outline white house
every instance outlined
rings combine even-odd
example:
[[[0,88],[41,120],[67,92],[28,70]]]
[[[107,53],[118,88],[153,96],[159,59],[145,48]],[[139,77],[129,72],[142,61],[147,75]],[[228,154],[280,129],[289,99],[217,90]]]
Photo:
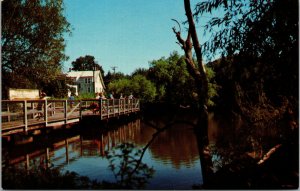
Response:
[[[98,71],[71,71],[66,74],[68,78],[70,78],[73,82],[72,86],[70,83],[68,86],[71,87],[75,88],[76,93],[74,94],[79,95],[85,93],[91,93],[104,92],[105,87],[102,76],[100,70],[96,70]],[[68,92],[68,96],[70,96],[71,92],[69,90]]]

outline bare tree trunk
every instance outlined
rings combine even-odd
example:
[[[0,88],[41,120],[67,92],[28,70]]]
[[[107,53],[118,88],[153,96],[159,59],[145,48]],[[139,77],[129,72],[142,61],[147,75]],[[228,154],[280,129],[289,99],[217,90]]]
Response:
[[[211,159],[207,151],[208,139],[208,118],[207,107],[206,107],[208,99],[208,81],[205,68],[203,63],[201,47],[198,38],[191,8],[190,4],[190,0],[184,0],[184,5],[186,14],[188,21],[189,26],[188,35],[185,41],[181,36],[180,31],[176,31],[175,27],[173,27],[173,31],[176,35],[178,43],[185,52],[185,59],[189,73],[192,75],[196,82],[197,90],[199,101],[200,113],[197,128],[195,128],[195,133],[196,133],[202,169],[202,174],[204,185],[212,172],[210,166],[211,168]],[[192,55],[192,51],[193,47],[196,54],[197,62],[197,67],[194,61]],[[179,23],[175,20],[178,24]]]

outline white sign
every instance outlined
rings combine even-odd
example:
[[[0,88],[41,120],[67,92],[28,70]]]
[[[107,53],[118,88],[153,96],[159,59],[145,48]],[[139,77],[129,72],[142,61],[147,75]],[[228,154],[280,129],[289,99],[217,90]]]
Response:
[[[35,89],[16,89],[10,88],[9,91],[9,100],[20,99],[39,99],[39,90]]]

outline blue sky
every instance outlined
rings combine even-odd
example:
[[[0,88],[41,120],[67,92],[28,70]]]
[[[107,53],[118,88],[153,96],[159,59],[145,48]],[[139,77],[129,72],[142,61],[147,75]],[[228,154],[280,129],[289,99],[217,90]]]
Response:
[[[176,38],[171,28],[177,24],[170,19],[176,19],[181,22],[186,19],[184,9],[183,0],[65,0],[65,16],[73,28],[71,36],[66,36],[66,54],[70,59],[64,63],[64,70],[67,71],[71,66],[71,62],[81,56],[90,55],[94,56],[96,61],[102,66],[105,72],[112,71],[111,66],[117,66],[116,71],[127,74],[131,74],[136,68],[149,68],[149,61],[164,57],[168,57],[171,52],[177,51],[181,54],[184,54],[176,42]]]

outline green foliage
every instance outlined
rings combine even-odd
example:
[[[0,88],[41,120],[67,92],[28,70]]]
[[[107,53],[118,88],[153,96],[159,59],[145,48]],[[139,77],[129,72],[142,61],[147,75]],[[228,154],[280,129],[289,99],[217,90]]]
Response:
[[[155,83],[157,91],[157,101],[162,101],[167,103],[176,104],[181,104],[185,105],[194,103],[196,100],[195,94],[196,88],[194,80],[190,75],[187,69],[187,67],[183,57],[176,52],[172,52],[168,58],[163,57],[157,60],[153,60],[150,64],[149,72],[148,73],[149,79]]]
[[[84,93],[82,94],[81,94],[75,97],[75,98],[79,100],[84,99],[95,99],[96,95],[93,93]]]
[[[124,78],[122,79],[116,80],[110,83],[109,83],[108,87],[108,91],[110,92],[114,92],[116,95],[120,95],[122,93],[125,95],[129,95],[131,92],[132,91],[131,86],[131,80]]]
[[[102,67],[97,63],[96,62],[94,56],[89,55],[85,55],[87,56],[77,58],[76,60],[71,63],[73,67],[72,70],[79,71],[87,71],[100,70],[102,76],[104,76],[104,71]]]
[[[51,0],[47,1],[39,0],[10,0],[2,2],[2,35],[1,39],[2,55],[2,72],[4,77],[2,80],[3,87],[2,91],[6,92],[9,87],[22,88],[41,88],[42,84],[46,84],[55,79],[61,72],[61,63],[68,58],[64,53],[65,43],[63,37],[64,33],[70,33],[69,26],[70,26],[63,14],[64,9],[62,0]]]
[[[147,77],[148,73],[148,69],[140,68],[136,69],[131,75],[132,76],[139,75],[137,74],[142,75],[146,77]]]
[[[156,94],[156,90],[154,84],[145,77],[141,75],[136,75],[131,79],[127,79],[125,78],[113,81],[108,85],[108,90],[109,92],[113,92],[117,95],[119,95],[123,92],[123,95],[127,96],[133,93],[134,97],[136,97],[146,102],[152,102],[154,99]]]
[[[69,87],[66,84],[64,79],[58,79],[60,78],[56,79],[55,79],[44,85],[43,84],[43,88],[47,91],[44,92],[49,96],[50,96],[58,98],[62,98],[67,96],[68,90]]]
[[[104,82],[107,87],[109,83],[117,80],[125,78],[129,78],[130,77],[120,72],[113,73],[112,74],[109,70],[106,76],[104,76]]]
[[[212,33],[212,40],[206,43],[204,47],[208,54],[221,50],[224,56],[223,58],[212,65],[216,73],[215,81],[223,87],[219,93],[219,97],[216,101],[218,105],[226,108],[232,109],[241,113],[252,122],[261,121],[267,121],[271,123],[276,119],[282,118],[285,112],[291,109],[293,117],[297,117],[298,107],[299,74],[298,57],[299,53],[298,42],[298,5],[296,1],[292,0],[285,1],[281,0],[268,1],[266,0],[257,2],[253,1],[220,1],[216,0],[212,2],[205,2],[199,3],[197,8],[199,13],[208,12],[215,9],[221,9],[226,13],[210,20],[206,26],[209,31],[220,24],[222,30]]]
[[[154,84],[150,81],[146,79],[147,78],[141,75],[135,75],[131,80],[132,93],[137,97],[141,99],[142,101],[147,102],[153,102],[155,98],[156,94],[156,90]]]
[[[217,97],[218,97],[218,89],[220,88],[218,84],[216,83],[214,79],[215,75],[215,72],[210,67],[206,65],[206,70],[208,81],[209,81],[208,86],[208,101],[207,106],[210,107],[215,106],[215,104],[213,100],[214,99]]]

